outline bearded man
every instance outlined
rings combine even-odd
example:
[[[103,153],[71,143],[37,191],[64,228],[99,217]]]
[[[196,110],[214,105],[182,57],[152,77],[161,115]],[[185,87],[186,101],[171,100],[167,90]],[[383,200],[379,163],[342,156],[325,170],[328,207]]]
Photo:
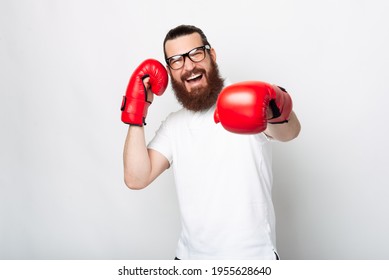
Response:
[[[124,151],[124,180],[129,189],[142,189],[146,187],[168,168],[173,169],[181,216],[182,228],[176,251],[176,259],[278,259],[275,231],[275,217],[271,193],[273,177],[272,172],[271,142],[275,140],[284,142],[294,139],[300,133],[300,124],[292,108],[292,100],[286,90],[280,87],[259,81],[242,82],[225,86],[216,62],[216,51],[211,46],[202,30],[192,25],[181,25],[168,32],[163,43],[166,68],[157,61],[150,59],[142,63],[134,72],[130,80],[122,106],[122,121],[129,125]],[[184,108],[172,113],[163,122],[152,140],[146,145],[144,129],[145,120],[149,106],[153,100],[153,93],[159,95],[166,90],[169,75],[177,99]]]

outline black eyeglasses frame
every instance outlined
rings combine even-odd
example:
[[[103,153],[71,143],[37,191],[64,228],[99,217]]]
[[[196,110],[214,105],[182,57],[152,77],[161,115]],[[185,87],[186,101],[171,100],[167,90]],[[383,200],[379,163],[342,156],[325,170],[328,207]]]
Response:
[[[211,46],[207,44],[202,46],[194,48],[186,53],[182,54],[174,55],[165,59],[166,63],[167,63],[168,67],[174,70],[178,70],[182,68],[185,64],[185,58],[188,57],[191,61],[195,63],[200,62],[205,59],[206,55],[203,56],[205,57],[203,59],[199,61],[195,61],[190,57],[190,53],[194,51],[195,50],[199,50],[199,49],[203,50],[205,54],[206,54],[206,52],[204,51],[208,50],[208,52],[211,48]],[[170,62],[168,61],[175,57],[183,57],[184,61],[183,65],[181,67],[174,69],[176,68],[171,67]]]

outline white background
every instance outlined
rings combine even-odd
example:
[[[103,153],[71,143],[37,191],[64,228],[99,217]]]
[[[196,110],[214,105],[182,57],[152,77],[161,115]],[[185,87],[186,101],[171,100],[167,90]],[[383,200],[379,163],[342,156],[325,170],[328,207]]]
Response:
[[[193,24],[203,29],[216,51],[221,74],[234,82],[254,79],[278,84],[288,89],[294,101],[294,108],[302,124],[302,131],[298,139],[290,143],[274,143],[274,200],[276,209],[278,249],[283,259],[389,259],[388,151],[387,147],[388,127],[389,29],[389,2],[376,0],[285,1],[279,0],[199,1],[51,0],[1,0],[0,9],[0,259],[173,259],[180,227],[179,216],[172,173],[169,169],[148,188],[142,191],[128,191],[123,182],[122,153],[127,126],[120,121],[121,100],[133,69],[146,58],[163,59],[162,42],[166,33],[179,24]],[[149,113],[146,134],[148,141],[168,113],[179,108],[170,87],[163,96],[155,98]]]

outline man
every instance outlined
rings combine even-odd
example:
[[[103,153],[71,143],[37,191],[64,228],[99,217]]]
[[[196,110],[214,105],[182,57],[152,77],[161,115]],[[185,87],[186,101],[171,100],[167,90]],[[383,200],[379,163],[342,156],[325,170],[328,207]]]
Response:
[[[131,189],[141,189],[147,186],[164,171],[172,166],[174,174],[182,220],[182,230],[175,255],[179,259],[277,259],[275,232],[275,220],[271,194],[272,179],[271,160],[271,140],[286,141],[292,140],[299,134],[300,124],[292,109],[292,103],[289,95],[284,89],[261,82],[249,82],[234,84],[225,87],[216,63],[216,51],[212,48],[203,32],[198,27],[182,25],[169,31],[164,42],[164,51],[167,65],[166,67],[175,95],[184,108],[176,112],[171,113],[163,123],[150,143],[146,146],[144,130],[145,118],[154,93],[160,96],[166,88],[168,79],[165,68],[155,60],[147,60],[138,67],[131,78],[122,107],[122,121],[130,124],[124,150],[124,177],[126,185]],[[220,121],[222,125],[214,124]]]

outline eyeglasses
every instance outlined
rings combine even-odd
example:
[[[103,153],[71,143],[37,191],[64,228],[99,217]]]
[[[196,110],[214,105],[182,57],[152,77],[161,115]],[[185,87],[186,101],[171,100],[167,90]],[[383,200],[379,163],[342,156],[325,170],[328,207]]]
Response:
[[[174,70],[177,70],[183,67],[185,63],[185,57],[187,57],[193,62],[201,62],[206,57],[206,53],[205,50],[209,50],[212,48],[208,45],[206,45],[199,47],[195,48],[188,52],[183,54],[172,56],[166,59],[166,61],[169,67]]]

